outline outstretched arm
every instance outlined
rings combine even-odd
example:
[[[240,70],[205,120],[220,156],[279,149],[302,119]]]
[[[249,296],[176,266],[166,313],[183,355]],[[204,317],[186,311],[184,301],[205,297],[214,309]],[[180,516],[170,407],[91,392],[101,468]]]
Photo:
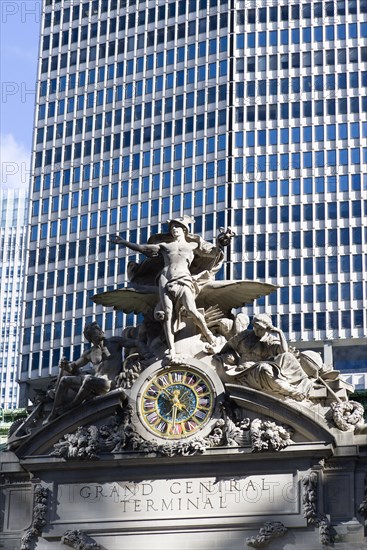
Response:
[[[131,243],[119,236],[115,236],[110,239],[110,242],[116,244],[125,246],[130,249],[148,256],[156,256],[159,252],[159,245],[150,245],[146,244],[144,245],[140,245],[136,243]]]

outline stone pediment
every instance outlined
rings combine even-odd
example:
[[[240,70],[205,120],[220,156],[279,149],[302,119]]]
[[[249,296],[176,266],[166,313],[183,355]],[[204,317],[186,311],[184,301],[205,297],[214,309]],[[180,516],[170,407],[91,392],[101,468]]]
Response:
[[[48,423],[32,429],[29,433],[10,440],[10,447],[22,459],[40,456],[48,456],[79,460],[102,458],[107,459],[116,456],[129,458],[133,454],[140,458],[164,455],[171,456],[178,454],[202,454],[215,452],[216,456],[229,453],[274,452],[282,450],[302,453],[311,445],[326,449],[329,456],[336,443],[336,428],[329,426],[323,415],[318,413],[317,408],[311,408],[295,402],[283,400],[256,390],[233,384],[226,384],[221,393],[219,381],[220,407],[203,437],[200,430],[197,437],[193,436],[190,445],[181,452],[182,444],[178,441],[165,440],[143,428],[136,410],[136,391],[116,389],[103,396],[99,396]]]

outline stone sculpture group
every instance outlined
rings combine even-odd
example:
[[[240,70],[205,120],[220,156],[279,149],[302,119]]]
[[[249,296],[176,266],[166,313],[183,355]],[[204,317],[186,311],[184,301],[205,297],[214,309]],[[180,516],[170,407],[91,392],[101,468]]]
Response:
[[[62,357],[58,375],[48,387],[37,390],[32,412],[22,424],[13,425],[7,447],[24,463],[30,460],[30,470],[41,461],[50,462],[45,477],[48,484],[36,486],[32,526],[23,533],[21,547],[30,550],[41,537],[47,537],[52,522],[47,514],[48,500],[57,501],[54,474],[47,477],[56,465],[63,483],[66,476],[71,491],[78,471],[87,480],[93,463],[93,481],[119,481],[121,463],[133,467],[148,458],[165,457],[164,462],[172,465],[178,455],[199,461],[201,454],[209,453],[214,469],[229,460],[244,461],[264,482],[269,462],[249,458],[252,453],[276,453],[296,495],[298,483],[292,469],[304,471],[302,492],[303,520],[298,519],[298,525],[318,527],[320,545],[331,545],[335,539],[332,523],[318,503],[317,488],[327,464],[323,458],[315,466],[313,452],[329,460],[335,447],[350,449],[351,441],[362,442],[367,429],[364,423],[362,405],[348,398],[353,388],[314,351],[292,348],[267,313],[257,313],[250,319],[243,309],[249,303],[276,290],[276,286],[258,281],[226,281],[214,278],[220,274],[233,234],[232,229],[222,230],[213,244],[190,232],[191,219],[184,217],[168,221],[169,232],[151,236],[147,244],[131,243],[119,236],[111,238],[111,242],[147,256],[141,263],[128,263],[129,284],[124,288],[95,295],[92,299],[97,304],[140,316],[140,323],[122,328],[120,334],[107,337],[96,322],[86,324],[83,335],[90,346],[75,361]],[[67,520],[64,531],[51,536],[74,548],[102,548],[93,538],[102,529],[88,518],[81,531],[79,522]],[[245,540],[248,547],[260,548],[289,533],[290,525],[264,517],[263,526],[259,529],[257,515],[253,522],[259,532]],[[248,479],[240,466],[241,474],[229,480],[236,488],[237,479]],[[299,460],[298,466],[288,466],[289,456]],[[358,512],[365,515],[365,497]]]
[[[234,235],[231,229],[221,230],[215,243],[209,243],[198,236],[190,233],[191,218],[185,217],[168,221],[169,233],[151,236],[147,244],[141,245],[129,242],[118,236],[111,238],[112,242],[147,256],[143,263],[129,262],[130,285],[126,288],[99,294],[93,297],[95,303],[120,310],[143,315],[143,321],[135,327],[126,327],[120,336],[106,338],[102,329],[95,321],[84,328],[84,336],[91,346],[80,358],[74,361],[62,359],[58,378],[42,398],[33,415],[46,425],[66,412],[97,396],[103,395],[118,387],[125,394],[148,366],[158,361],[164,366],[185,364],[189,359],[196,358],[201,360],[208,372],[215,371],[224,384],[237,384],[283,399],[307,404],[320,403],[332,412],[335,424],[340,430],[351,431],[363,423],[363,407],[347,400],[352,387],[341,380],[339,373],[324,365],[320,354],[313,351],[299,351],[289,346],[282,331],[273,325],[270,317],[265,313],[254,315],[251,330],[248,315],[234,311],[260,296],[268,294],[277,288],[272,285],[256,281],[215,281],[215,276],[223,265],[226,249]]]

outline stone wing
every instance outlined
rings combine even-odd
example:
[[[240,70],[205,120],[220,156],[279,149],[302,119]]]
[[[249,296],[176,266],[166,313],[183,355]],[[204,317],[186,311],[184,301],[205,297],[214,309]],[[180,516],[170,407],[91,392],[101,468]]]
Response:
[[[279,288],[271,284],[257,281],[247,280],[242,281],[212,281],[203,286],[196,300],[197,306],[206,309],[211,306],[217,305],[224,313],[229,311],[233,308],[238,308],[250,303],[259,297],[267,295]]]
[[[94,303],[108,307],[112,307],[116,310],[120,310],[126,313],[133,313],[137,314],[141,313],[145,314],[149,313],[153,309],[154,309],[159,300],[158,289],[157,287],[157,292],[136,290],[132,288],[124,288],[98,294],[95,295],[91,298]]]

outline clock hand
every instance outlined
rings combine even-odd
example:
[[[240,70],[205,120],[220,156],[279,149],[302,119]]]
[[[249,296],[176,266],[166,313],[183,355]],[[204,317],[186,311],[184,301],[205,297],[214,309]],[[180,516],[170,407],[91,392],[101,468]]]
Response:
[[[190,412],[184,404],[179,404],[181,405],[180,410],[185,410],[189,415],[190,413]]]
[[[190,391],[189,389],[185,390],[184,392],[180,397],[181,401]]]
[[[174,429],[176,421],[177,411],[177,406],[175,405],[173,405],[172,411],[172,415],[171,426],[172,424],[171,432],[174,433]]]
[[[172,401],[173,397],[167,390],[163,389],[162,389],[163,394],[170,399],[171,403]]]

